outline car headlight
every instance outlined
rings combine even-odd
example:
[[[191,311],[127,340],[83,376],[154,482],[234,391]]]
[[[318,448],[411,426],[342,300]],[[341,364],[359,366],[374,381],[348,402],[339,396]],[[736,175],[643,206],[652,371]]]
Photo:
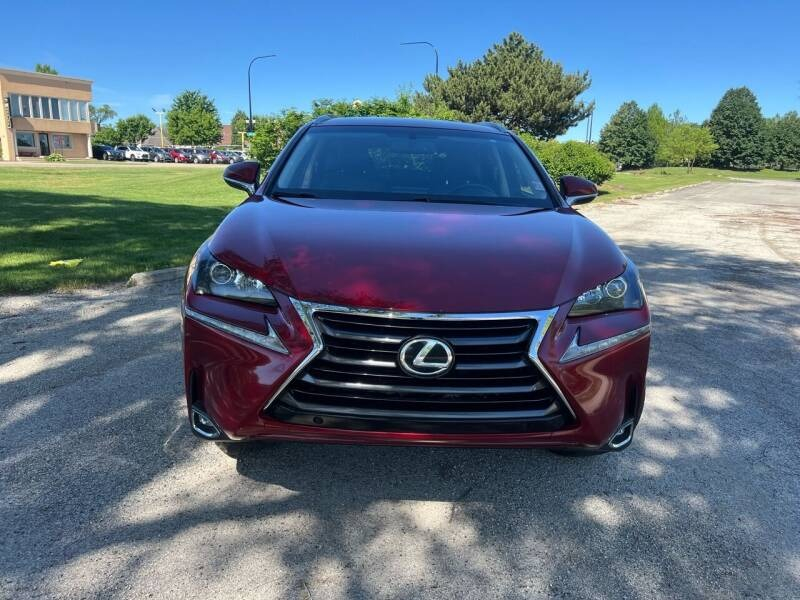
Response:
[[[277,306],[277,302],[273,295],[263,282],[221,262],[204,246],[199,252],[194,263],[194,274],[193,285],[195,293],[203,295],[210,295],[273,306]]]
[[[568,316],[575,317],[604,313],[628,309],[638,309],[643,306],[645,295],[639,277],[637,268],[629,261],[625,271],[620,275],[581,294],[575,301]]]

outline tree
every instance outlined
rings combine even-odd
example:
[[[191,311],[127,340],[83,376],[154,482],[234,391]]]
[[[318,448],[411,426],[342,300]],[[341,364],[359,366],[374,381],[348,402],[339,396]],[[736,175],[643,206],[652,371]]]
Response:
[[[594,102],[586,104],[576,98],[589,88],[591,82],[588,72],[565,73],[561,65],[546,58],[539,47],[526,41],[521,34],[515,32],[489,49],[483,57],[471,63],[458,62],[454,67],[449,67],[447,80],[432,74],[425,79],[424,88],[431,97],[434,106],[441,104],[462,119],[470,121],[490,120],[499,122],[511,129],[529,133],[540,139],[551,139],[563,133],[589,115],[594,107]]]
[[[238,109],[234,115],[231,121],[232,143],[238,143],[241,139],[241,133],[247,131],[247,122],[248,118],[244,110]]]
[[[660,146],[665,138],[669,128],[669,122],[660,106],[656,102],[647,109],[647,117],[648,127],[657,144]]]
[[[36,63],[35,68],[35,72],[40,73],[50,74],[57,75],[58,71],[54,68],[48,64]]]
[[[709,129],[696,124],[682,123],[670,127],[661,149],[661,155],[668,164],[685,165],[688,172],[692,172],[694,164],[698,161],[710,157],[717,147]]]
[[[90,103],[89,108],[90,120],[96,124],[99,129],[107,121],[113,120],[118,115],[109,104],[104,104],[100,106],[96,106]]]
[[[168,136],[173,143],[181,145],[210,145],[220,142],[222,135],[222,127],[217,108],[209,97],[197,90],[186,90],[176,97],[167,115],[167,122]]]
[[[651,166],[654,162],[657,145],[657,141],[650,129],[647,115],[634,100],[622,104],[601,131],[598,148],[623,168],[643,168]]]
[[[123,141],[116,127],[112,126],[105,126],[99,128],[92,136],[92,144],[104,144],[113,146],[119,144]]]
[[[791,111],[782,116],[777,115],[773,118],[766,120],[765,144],[766,150],[766,162],[777,169],[800,169],[800,117],[797,112]]]
[[[152,134],[155,128],[155,124],[144,114],[137,114],[117,122],[116,128],[118,135],[121,140],[131,144],[139,144]]]
[[[764,159],[764,120],[755,95],[746,87],[729,89],[712,112],[708,125],[718,147],[712,156],[713,162],[718,166],[725,168],[739,168],[750,169],[759,167]]]

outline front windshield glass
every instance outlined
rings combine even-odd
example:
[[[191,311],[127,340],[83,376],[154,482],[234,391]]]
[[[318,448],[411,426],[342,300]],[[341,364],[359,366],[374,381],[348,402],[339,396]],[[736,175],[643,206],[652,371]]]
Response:
[[[277,195],[340,199],[395,200],[484,204],[550,208],[554,206],[540,177],[523,151],[509,135],[450,129],[400,126],[335,126],[312,126],[303,136],[292,152],[280,173],[272,193]]]

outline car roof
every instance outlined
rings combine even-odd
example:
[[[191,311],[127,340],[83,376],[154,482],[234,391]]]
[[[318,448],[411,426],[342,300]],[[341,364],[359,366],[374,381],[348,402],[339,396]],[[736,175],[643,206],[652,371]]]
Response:
[[[368,117],[337,117],[321,118],[311,124],[320,127],[349,125],[353,126],[377,126],[400,127],[414,127],[444,129],[451,129],[489,133],[507,133],[506,129],[500,125],[486,122],[476,123],[468,123],[460,121],[455,121],[415,118],[403,117],[385,117],[372,116]]]

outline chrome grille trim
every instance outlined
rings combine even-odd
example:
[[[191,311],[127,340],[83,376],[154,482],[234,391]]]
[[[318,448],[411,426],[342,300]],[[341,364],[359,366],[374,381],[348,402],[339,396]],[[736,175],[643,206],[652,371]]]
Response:
[[[564,407],[574,420],[576,415],[557,383],[540,359],[538,353],[541,343],[558,311],[558,307],[543,310],[490,313],[433,313],[357,308],[317,303],[290,298],[291,302],[304,324],[314,344],[309,353],[289,375],[262,408],[265,412],[272,404],[310,363],[324,350],[322,333],[314,317],[315,312],[337,313],[378,317],[387,319],[396,318],[425,321],[430,320],[453,321],[474,320],[478,321],[503,320],[518,318],[533,320],[536,324],[528,351],[528,357],[552,387]]]

